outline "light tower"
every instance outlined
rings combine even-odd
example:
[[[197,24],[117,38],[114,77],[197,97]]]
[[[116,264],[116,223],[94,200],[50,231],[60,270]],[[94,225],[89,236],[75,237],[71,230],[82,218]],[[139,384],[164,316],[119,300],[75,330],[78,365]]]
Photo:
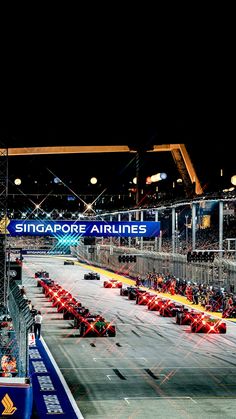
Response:
[[[0,213],[2,214],[0,217],[0,312],[3,307],[6,307],[7,297],[7,291],[6,268],[6,237],[7,215],[7,196],[8,162],[8,153],[7,148],[3,147],[0,140],[1,149],[0,147]]]

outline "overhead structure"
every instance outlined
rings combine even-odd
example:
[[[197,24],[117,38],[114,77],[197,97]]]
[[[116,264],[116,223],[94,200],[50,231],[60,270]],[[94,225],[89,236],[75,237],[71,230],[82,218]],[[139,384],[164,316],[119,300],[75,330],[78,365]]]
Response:
[[[196,195],[202,194],[203,192],[202,188],[187,150],[184,144],[163,144],[161,145],[153,145],[150,149],[146,149],[145,152],[171,152],[175,163],[184,183],[187,195],[190,197],[194,186]],[[95,153],[138,153],[138,150],[127,145],[119,145],[113,146],[107,145],[109,146],[63,146],[41,147],[13,148],[8,148],[8,156],[44,155],[53,154],[66,154]],[[0,153],[2,154],[4,149],[0,149]]]
[[[8,153],[6,148],[0,148],[0,212],[3,214],[0,218],[0,315],[6,305],[7,299],[7,291],[6,268],[6,234],[7,212],[7,190],[8,166],[7,162],[8,157]]]

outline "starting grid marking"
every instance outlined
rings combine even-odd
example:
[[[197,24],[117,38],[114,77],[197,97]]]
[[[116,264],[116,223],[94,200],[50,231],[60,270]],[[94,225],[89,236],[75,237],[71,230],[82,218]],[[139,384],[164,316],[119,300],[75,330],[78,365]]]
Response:
[[[196,402],[192,397],[188,396],[175,396],[177,397],[166,396],[160,397],[156,396],[157,397],[153,396],[154,397],[136,397],[124,398],[125,402],[128,404],[130,404],[130,401],[135,400],[133,401],[141,400],[139,401],[146,400],[153,400],[157,401],[168,400],[188,400],[194,403],[195,404],[197,404],[197,400]]]

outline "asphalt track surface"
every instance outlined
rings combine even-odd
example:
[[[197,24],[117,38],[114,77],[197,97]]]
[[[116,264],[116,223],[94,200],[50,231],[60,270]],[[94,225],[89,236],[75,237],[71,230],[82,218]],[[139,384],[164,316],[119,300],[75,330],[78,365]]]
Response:
[[[28,295],[37,308],[42,310],[43,318],[42,334],[70,388],[84,418],[211,418],[236,418],[236,324],[227,322],[227,335],[191,334],[188,326],[175,325],[175,319],[160,317],[157,312],[149,312],[145,306],[137,306],[135,302],[119,295],[119,289],[103,289],[103,280],[114,275],[109,272],[102,274],[100,281],[83,279],[84,273],[92,269],[81,265],[64,265],[62,259],[50,257],[26,257],[23,272],[23,281]],[[60,283],[92,311],[102,315],[108,320],[112,320],[116,324],[117,334],[115,338],[79,338],[77,330],[72,328],[72,322],[62,318],[43,295],[41,289],[36,287],[34,272],[42,269],[50,272],[50,277]],[[129,283],[129,280],[124,278],[124,283]]]

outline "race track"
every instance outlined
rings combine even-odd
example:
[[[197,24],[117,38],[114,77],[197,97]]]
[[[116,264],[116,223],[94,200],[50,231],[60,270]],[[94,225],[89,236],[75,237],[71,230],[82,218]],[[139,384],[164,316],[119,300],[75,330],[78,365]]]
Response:
[[[236,324],[228,322],[227,335],[190,334],[190,326],[177,326],[173,318],[162,318],[155,312],[149,312],[145,306],[137,306],[134,301],[128,301],[126,297],[120,297],[120,289],[103,289],[103,280],[107,278],[103,274],[100,281],[88,281],[83,279],[84,273],[90,270],[85,265],[64,266],[63,259],[50,257],[25,257],[23,280],[28,296],[43,315],[42,334],[70,388],[84,418],[199,418],[236,418]],[[100,313],[108,320],[112,320],[116,324],[117,334],[115,338],[79,338],[77,330],[73,329],[71,321],[63,320],[62,317],[43,295],[41,288],[36,287],[37,282],[34,278],[34,273],[42,269],[48,271],[51,278],[60,283],[93,312]]]

